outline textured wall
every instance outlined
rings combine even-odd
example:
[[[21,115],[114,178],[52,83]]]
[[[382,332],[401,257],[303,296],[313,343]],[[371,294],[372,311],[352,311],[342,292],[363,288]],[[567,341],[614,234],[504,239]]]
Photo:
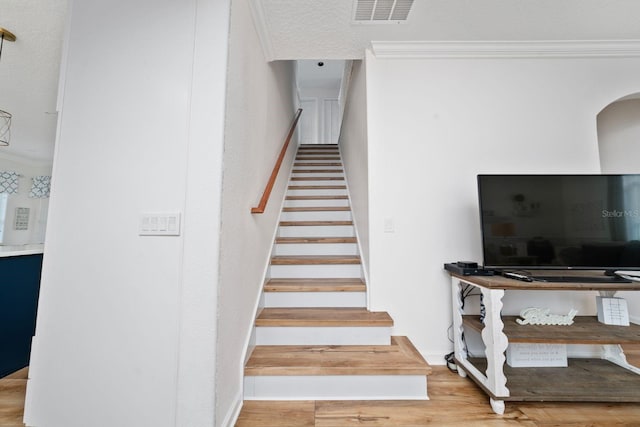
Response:
[[[253,23],[247,0],[239,0],[232,3],[229,56],[224,163],[220,269],[217,390],[218,394],[218,412],[222,413],[242,401],[242,383],[245,351],[251,333],[258,300],[260,296],[282,202],[289,169],[295,148],[295,142],[290,146],[265,213],[256,215],[250,213],[250,209],[258,203],[289,129],[294,113],[294,85],[293,62],[266,62]]]
[[[366,78],[364,61],[354,61],[346,103],[340,139],[340,144],[350,195],[353,213],[364,266],[368,275],[369,255],[369,204],[368,200],[369,194],[368,179],[367,129]]]

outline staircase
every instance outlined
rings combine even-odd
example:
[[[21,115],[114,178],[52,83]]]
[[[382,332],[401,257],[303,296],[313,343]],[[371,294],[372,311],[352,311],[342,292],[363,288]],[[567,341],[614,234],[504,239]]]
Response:
[[[341,157],[337,145],[301,145],[297,152],[271,260],[270,279],[263,289],[264,306],[258,314],[255,324],[256,345],[245,366],[244,400],[356,400],[427,399],[427,377],[432,370],[407,338],[391,336],[393,320],[386,312],[369,312],[366,307],[366,289],[362,277],[362,268],[352,220]]]

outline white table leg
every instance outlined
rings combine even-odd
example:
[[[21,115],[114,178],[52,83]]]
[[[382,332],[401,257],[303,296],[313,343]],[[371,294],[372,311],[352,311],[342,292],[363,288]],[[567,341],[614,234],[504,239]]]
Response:
[[[458,375],[463,378],[465,378],[467,377],[467,373],[466,372],[462,367],[458,365],[457,368]]]
[[[484,320],[485,325],[481,335],[485,346],[485,350],[487,361],[487,369],[486,373],[487,377],[489,390],[496,396],[509,396],[509,391],[506,385],[507,378],[504,374],[505,352],[508,345],[508,340],[506,336],[503,332],[504,325],[501,316],[501,311],[503,306],[502,299],[504,295],[504,290],[480,288],[483,295],[483,299],[486,309],[486,316]]]
[[[490,398],[490,403],[492,408],[494,412],[495,413],[499,415],[503,415],[505,410],[505,402],[501,400],[495,400],[492,398]]]

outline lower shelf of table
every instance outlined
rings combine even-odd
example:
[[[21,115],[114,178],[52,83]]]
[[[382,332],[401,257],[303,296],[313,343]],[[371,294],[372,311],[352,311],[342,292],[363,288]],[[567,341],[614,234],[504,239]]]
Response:
[[[491,397],[497,400],[514,401],[573,401],[596,402],[640,402],[640,375],[605,360],[588,358],[590,359],[569,359],[567,367],[555,367],[513,368],[505,364],[504,370],[507,381],[506,385],[510,392],[510,397],[497,397],[476,381]],[[486,359],[480,358],[468,358],[469,362],[482,372],[486,371]],[[471,379],[476,380],[473,376],[469,375]]]

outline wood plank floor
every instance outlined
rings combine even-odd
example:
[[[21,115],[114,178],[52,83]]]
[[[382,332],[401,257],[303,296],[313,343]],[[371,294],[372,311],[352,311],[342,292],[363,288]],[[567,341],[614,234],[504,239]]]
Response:
[[[25,368],[0,379],[0,427],[24,427],[22,420],[23,416],[26,386],[29,369]]]
[[[497,415],[492,412],[487,396],[470,380],[462,378],[442,366],[435,366],[428,379],[429,401],[308,401],[286,402],[246,401],[235,427],[306,427],[371,426],[442,426],[446,427],[501,426],[558,426],[581,427],[640,426],[640,405],[620,403],[539,403],[507,402],[504,415]]]
[[[529,403],[507,402],[505,414],[501,416],[492,413],[487,397],[471,380],[462,378],[442,366],[434,366],[429,377],[429,401],[354,401],[333,402],[329,401],[274,402],[247,401],[235,427],[306,427],[369,426],[441,426],[445,427],[540,426],[585,427],[640,426],[640,404],[592,403]],[[25,427],[22,422],[27,373],[26,368],[0,380],[0,427]],[[629,361],[636,366],[640,365],[640,346],[624,346]]]

